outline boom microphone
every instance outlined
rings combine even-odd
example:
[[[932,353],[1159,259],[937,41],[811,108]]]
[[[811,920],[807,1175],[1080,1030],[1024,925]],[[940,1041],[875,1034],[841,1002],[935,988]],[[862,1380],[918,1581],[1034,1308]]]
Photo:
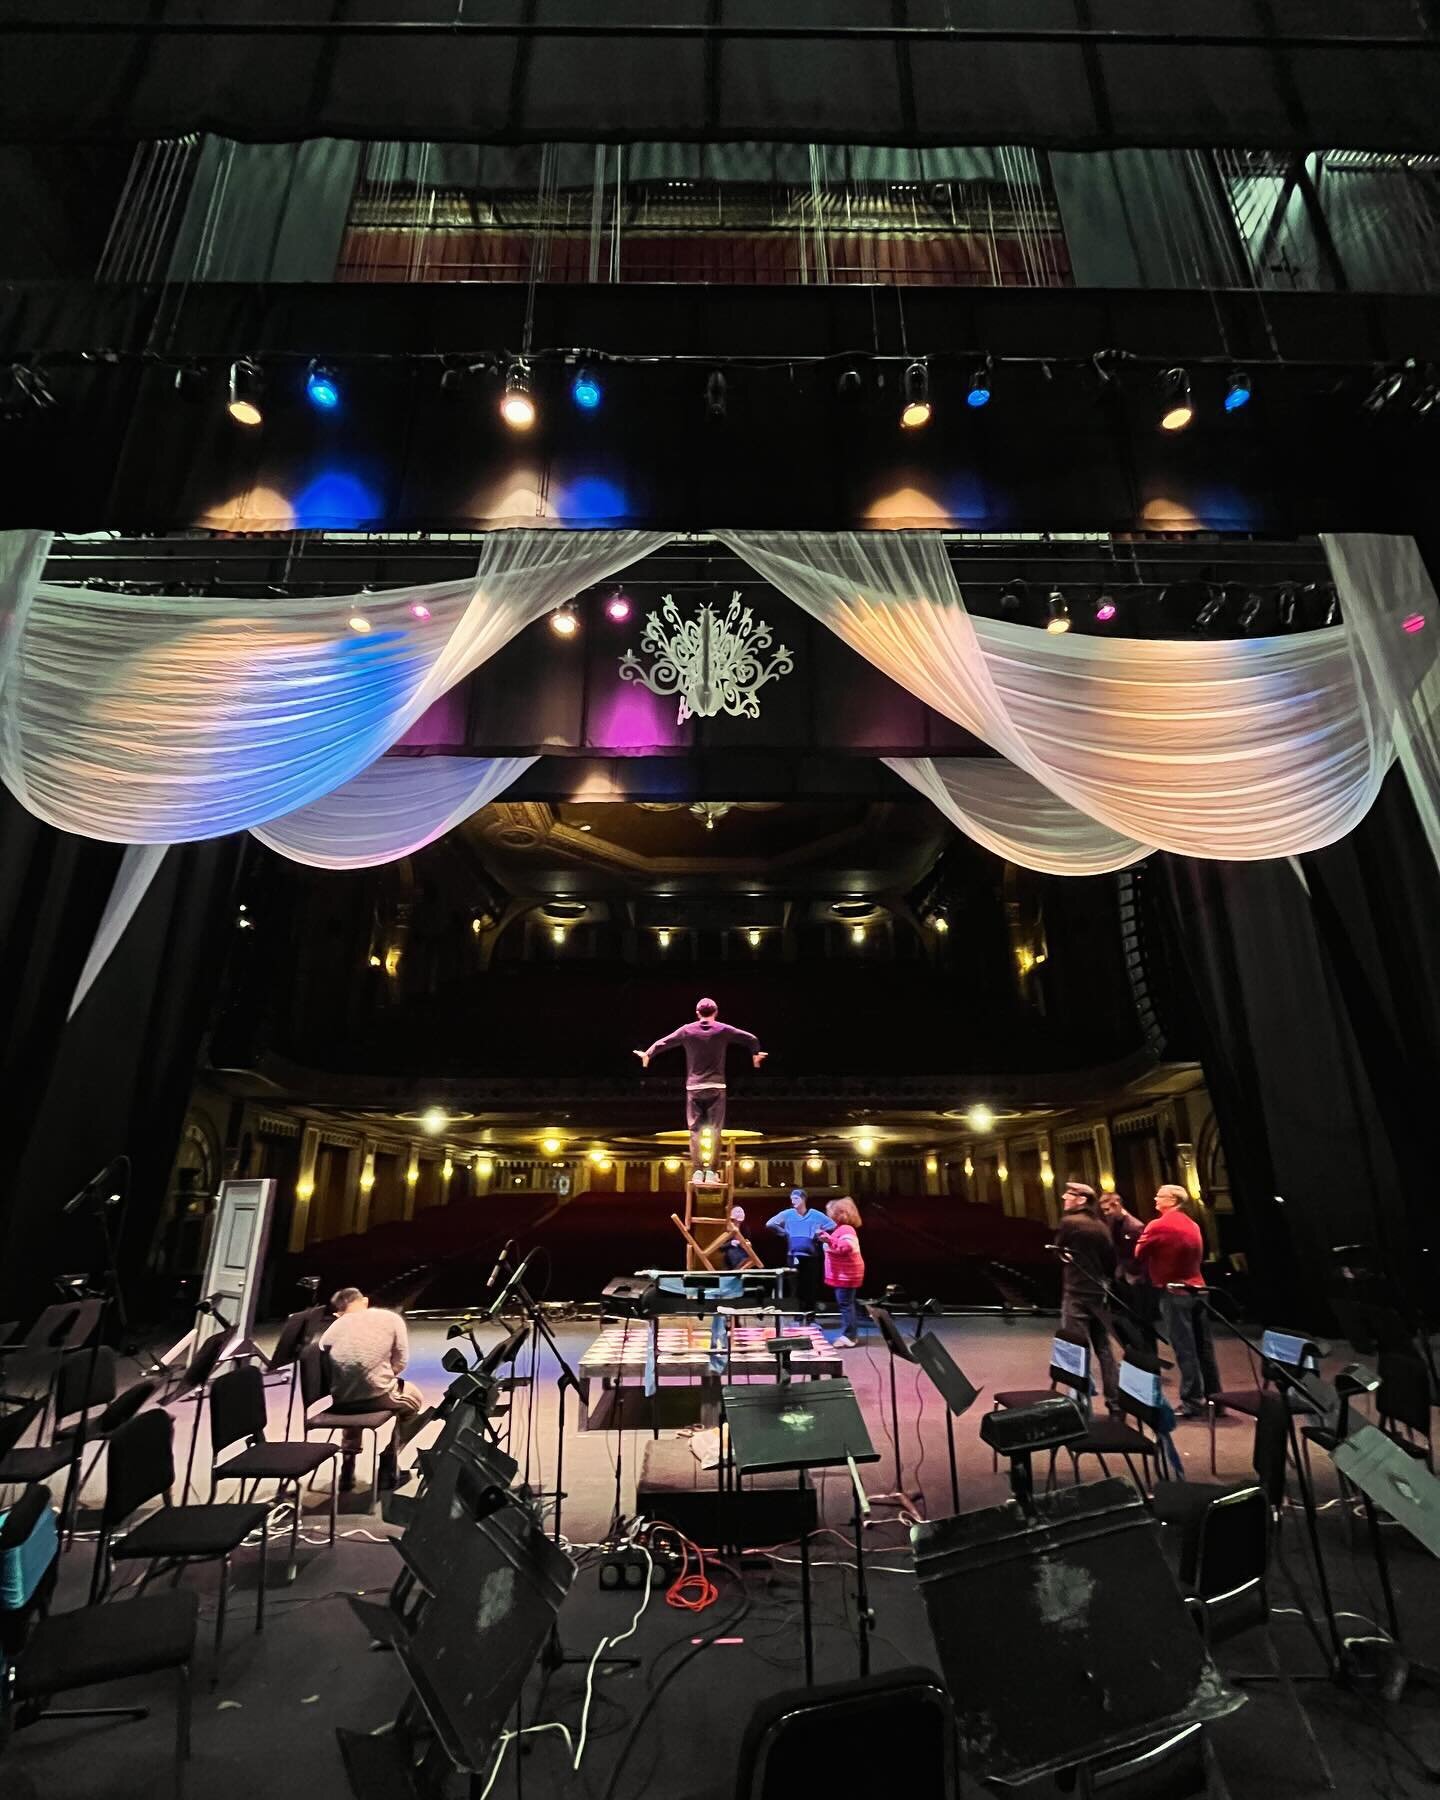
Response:
[[[495,1286],[514,1248],[515,1239],[509,1238],[500,1250],[482,1289],[482,1293],[489,1293]]]
[[[526,1255],[520,1264],[516,1267],[503,1287],[484,1315],[487,1320],[493,1319],[500,1310],[515,1288],[519,1286],[530,1263],[537,1251],[533,1248]]]
[[[105,1165],[65,1203],[61,1210],[63,1216],[71,1215],[88,1202],[129,1159],[122,1155],[114,1158]]]

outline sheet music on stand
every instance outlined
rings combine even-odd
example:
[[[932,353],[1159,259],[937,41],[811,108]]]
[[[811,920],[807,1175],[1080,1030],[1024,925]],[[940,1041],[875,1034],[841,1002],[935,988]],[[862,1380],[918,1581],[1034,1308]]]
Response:
[[[1331,1453],[1335,1465],[1348,1480],[1434,1556],[1440,1557],[1440,1479],[1382,1430],[1367,1424],[1356,1424]]]

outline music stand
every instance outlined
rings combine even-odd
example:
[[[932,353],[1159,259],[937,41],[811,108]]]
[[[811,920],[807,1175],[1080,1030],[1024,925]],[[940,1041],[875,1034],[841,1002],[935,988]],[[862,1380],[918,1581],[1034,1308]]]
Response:
[[[1363,1496],[1370,1542],[1380,1578],[1391,1635],[1399,1651],[1402,1630],[1390,1575],[1389,1560],[1377,1513],[1378,1506],[1432,1555],[1440,1558],[1440,1481],[1397,1441],[1373,1425],[1361,1424],[1351,1429],[1330,1451],[1336,1468]],[[1435,1672],[1406,1658],[1397,1670],[1391,1697],[1397,1699],[1413,1666],[1434,1682]]]
[[[878,1327],[889,1354],[889,1384],[892,1444],[894,1463],[894,1487],[889,1494],[871,1496],[873,1500],[892,1501],[908,1509],[920,1498],[919,1492],[904,1491],[900,1434],[896,1361],[913,1362],[911,1346],[905,1341],[888,1309],[878,1303],[860,1302],[865,1311]]]
[[[958,1513],[960,1502],[953,1421],[968,1411],[983,1390],[974,1386],[955,1362],[940,1338],[933,1333],[916,1335],[910,1346],[911,1358],[924,1372],[944,1401],[948,1457],[954,1510]]]
[[[1244,1699],[1222,1683],[1160,1550],[1157,1525],[1131,1484],[1115,1479],[1045,1494],[1025,1506],[1014,1502],[916,1526],[912,1534],[918,1579],[942,1670],[957,1709],[962,1758],[975,1778],[1020,1784],[1058,1770],[1079,1767],[1082,1793],[1090,1793],[1089,1767],[1108,1754],[1227,1715]]]
[[[736,1476],[794,1471],[802,1493],[810,1469],[847,1466],[851,1474],[857,1583],[858,1644],[861,1676],[869,1674],[869,1633],[874,1620],[868,1605],[862,1542],[866,1500],[856,1465],[881,1460],[872,1445],[850,1380],[838,1376],[823,1382],[729,1385],[722,1388],[722,1400]],[[801,1532],[802,1620],[807,1687],[815,1682],[809,1527]]]
[[[556,1627],[560,1605],[576,1574],[574,1562],[549,1540],[531,1510],[466,1459],[452,1455],[444,1460],[454,1465],[453,1490],[448,1505],[425,1507],[428,1541],[422,1558],[429,1576],[440,1577],[438,1586],[405,1618],[392,1617],[386,1635],[402,1664],[431,1734],[456,1771],[482,1776],[492,1765],[505,1720],[515,1708],[532,1665]],[[380,1792],[376,1782],[390,1777],[394,1759],[382,1736],[342,1730],[337,1733],[353,1794]],[[403,1731],[393,1735],[415,1736],[421,1720],[409,1701],[402,1710]],[[411,1768],[432,1773],[429,1757]],[[412,1775],[405,1788],[418,1792]]]

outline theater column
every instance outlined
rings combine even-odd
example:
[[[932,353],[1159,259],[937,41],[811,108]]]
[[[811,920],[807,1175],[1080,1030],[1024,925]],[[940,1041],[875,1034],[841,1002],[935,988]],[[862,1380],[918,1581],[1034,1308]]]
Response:
[[[368,1229],[372,1195],[375,1182],[375,1146],[372,1140],[365,1138],[361,1144],[360,1170],[357,1183],[357,1193],[352,1230],[357,1235],[365,1233]]]
[[[315,1188],[315,1173],[320,1141],[319,1127],[307,1125],[302,1130],[294,1206],[291,1216],[288,1249],[292,1254],[304,1251],[308,1239],[310,1214]]]

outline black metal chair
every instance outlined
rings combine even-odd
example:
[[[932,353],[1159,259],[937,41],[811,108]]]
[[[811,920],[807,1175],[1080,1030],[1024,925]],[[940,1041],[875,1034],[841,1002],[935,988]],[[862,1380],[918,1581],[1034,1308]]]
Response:
[[[1152,1489],[1164,1470],[1163,1399],[1158,1358],[1138,1349],[1127,1352],[1120,1366],[1117,1401],[1121,1417],[1093,1418],[1086,1435],[1063,1445],[1071,1459],[1073,1476],[1078,1483],[1080,1457],[1096,1455],[1106,1476],[1110,1476],[1106,1455],[1121,1456],[1141,1496],[1148,1497],[1148,1489],[1137,1474],[1134,1459],[1139,1459]]]
[[[1049,1387],[1043,1389],[1001,1390],[992,1395],[992,1410],[1033,1406],[1052,1398],[1062,1389],[1079,1400],[1083,1410],[1088,1412],[1092,1388],[1089,1371],[1090,1351],[1087,1339],[1080,1334],[1061,1327],[1052,1340]],[[1085,1370],[1082,1378],[1066,1364],[1073,1361],[1079,1361]],[[992,1467],[998,1469],[998,1458],[992,1450]],[[1083,1354],[1078,1360],[1073,1354],[1076,1349]]]
[[[1210,1650],[1253,1630],[1261,1636],[1271,1671],[1257,1674],[1232,1673],[1230,1678],[1236,1682],[1274,1680],[1283,1686],[1309,1743],[1327,1789],[1335,1786],[1331,1771],[1291,1679],[1280,1662],[1269,1630],[1270,1608],[1267,1581],[1273,1522],[1269,1497],[1254,1485],[1215,1497],[1201,1516],[1194,1581],[1187,1600]]]
[[[1151,1511],[1163,1523],[1177,1528],[1181,1535],[1179,1566],[1182,1583],[1194,1582],[1199,1558],[1201,1526],[1211,1504],[1258,1485],[1269,1507],[1274,1528],[1278,1534],[1284,1506],[1288,1452],[1288,1415],[1283,1395],[1273,1389],[1264,1395],[1255,1426],[1251,1459],[1256,1482],[1217,1483],[1182,1480],[1158,1481],[1150,1496]]]
[[[1375,1412],[1380,1427],[1410,1454],[1434,1472],[1434,1450],[1432,1436],[1432,1397],[1429,1369],[1418,1356],[1405,1352],[1383,1352],[1376,1361],[1380,1384],[1375,1396]]]
[[[735,1800],[789,1800],[812,1787],[883,1791],[894,1785],[896,1745],[904,1745],[904,1788],[909,1800],[951,1800],[957,1791],[954,1707],[940,1677],[933,1669],[907,1667],[851,1681],[776,1695],[762,1700],[752,1715],[741,1743]]]
[[[182,1369],[169,1371],[158,1399],[159,1405],[166,1408],[189,1402],[195,1406],[194,1419],[187,1453],[182,1502],[188,1502],[192,1491],[192,1479],[205,1400],[208,1386],[234,1335],[234,1328],[221,1328],[207,1336]]]
[[[1247,1349],[1255,1384],[1251,1389],[1223,1390],[1206,1398],[1210,1441],[1211,1476],[1218,1475],[1216,1432],[1216,1420],[1221,1410],[1257,1417],[1264,1395],[1277,1390],[1262,1364],[1257,1365],[1255,1355]],[[1266,1359],[1298,1376],[1318,1371],[1320,1354],[1318,1346],[1300,1334],[1267,1327],[1262,1336],[1262,1351]],[[1285,1402],[1292,1410],[1303,1411],[1299,1404],[1287,1397]]]
[[[102,1304],[98,1297],[61,1303],[44,1309],[21,1341],[0,1348],[0,1357],[9,1357],[2,1370],[6,1388],[0,1399],[12,1403],[43,1395],[47,1404],[39,1420],[38,1438],[43,1440],[50,1407],[65,1356],[87,1344],[100,1323]]]
[[[221,1564],[214,1645],[217,1664],[223,1644],[231,1557],[253,1532],[260,1531],[255,1629],[263,1629],[268,1568],[267,1505],[257,1503],[172,1504],[169,1493],[174,1484],[173,1421],[163,1408],[142,1412],[114,1433],[109,1444],[106,1492],[91,1592],[92,1601],[105,1597],[117,1561],[142,1559],[149,1565],[139,1587],[142,1594],[160,1561],[175,1565],[177,1580],[188,1562],[217,1561]],[[141,1506],[158,1497],[163,1504],[120,1535],[116,1535]]]
[[[324,1431],[332,1436],[337,1431],[352,1429],[372,1433],[372,1477],[370,1505],[372,1511],[378,1503],[380,1466],[379,1432],[397,1423],[394,1411],[348,1412],[326,1407],[315,1413],[311,1409],[330,1396],[330,1374],[328,1358],[318,1344],[311,1344],[300,1355],[300,1375],[304,1420],[303,1429],[307,1438],[312,1431]]]
[[[336,1538],[338,1479],[333,1465],[339,1453],[335,1445],[286,1440],[271,1443],[266,1437],[267,1413],[263,1375],[256,1366],[240,1366],[215,1380],[209,1392],[212,1501],[219,1481],[238,1480],[252,1482],[251,1499],[262,1480],[275,1480],[277,1501],[288,1487],[294,1487],[294,1506],[287,1580],[293,1581],[296,1576],[302,1481],[328,1462],[332,1463],[329,1543],[333,1546]],[[222,1463],[217,1460],[226,1449],[243,1440],[246,1447]]]
[[[73,1465],[77,1454],[74,1442],[67,1438],[23,1445],[20,1441],[32,1426],[39,1428],[49,1411],[50,1398],[48,1390],[45,1394],[19,1404],[0,1416],[0,1488],[48,1481],[50,1477]],[[88,1363],[88,1354],[79,1359]]]
[[[147,1379],[133,1384],[113,1399],[95,1419],[86,1418],[83,1425],[62,1428],[56,1439],[57,1446],[63,1439],[73,1439],[77,1449],[62,1510],[62,1521],[68,1524],[65,1547],[69,1549],[73,1543],[76,1517],[81,1495],[109,1441],[118,1430],[146,1406],[158,1390],[158,1382]],[[93,1446],[93,1452],[88,1469],[83,1466],[84,1451]]]
[[[51,1615],[48,1610],[58,1568],[58,1531],[48,1489],[33,1484],[0,1524],[0,1648],[10,1666],[8,1682],[0,1682],[0,1706],[12,1709],[19,1728],[63,1720],[102,1718],[146,1719],[148,1706],[54,1710],[48,1705],[53,1696],[114,1681],[173,1670],[177,1676],[175,1788],[183,1797],[185,1764],[190,1748],[191,1669],[197,1632],[198,1604],[194,1591],[184,1590]]]

